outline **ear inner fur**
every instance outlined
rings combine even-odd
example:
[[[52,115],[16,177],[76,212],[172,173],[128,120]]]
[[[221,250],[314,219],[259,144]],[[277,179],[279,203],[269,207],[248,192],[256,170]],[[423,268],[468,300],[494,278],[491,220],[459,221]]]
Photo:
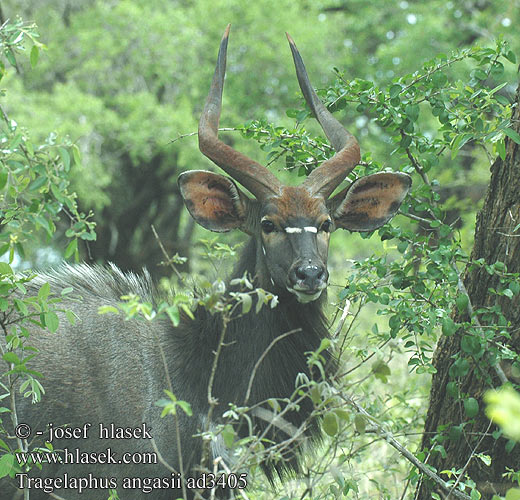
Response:
[[[382,226],[396,214],[411,185],[411,179],[408,175],[400,173],[377,173],[360,179],[354,182],[348,189],[343,191],[330,200],[330,204],[333,208],[333,214],[336,226],[353,231],[370,231]]]
[[[215,232],[225,232],[242,226],[246,218],[246,197],[240,191],[232,180],[226,177],[206,171],[190,171],[179,175],[179,187],[187,208],[193,218],[202,226]]]

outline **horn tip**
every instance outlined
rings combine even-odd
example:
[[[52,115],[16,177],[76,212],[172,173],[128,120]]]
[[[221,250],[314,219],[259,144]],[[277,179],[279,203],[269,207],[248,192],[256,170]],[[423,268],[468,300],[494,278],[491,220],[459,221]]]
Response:
[[[231,23],[229,23],[226,28],[223,36],[223,39],[228,38],[231,26]]]
[[[288,40],[291,45],[295,45],[295,43],[291,36],[290,36],[288,32],[285,33]]]

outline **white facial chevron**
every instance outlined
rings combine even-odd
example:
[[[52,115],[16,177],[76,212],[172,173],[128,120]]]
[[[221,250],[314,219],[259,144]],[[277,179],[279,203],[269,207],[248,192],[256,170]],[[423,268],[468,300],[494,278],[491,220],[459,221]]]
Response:
[[[317,228],[312,226],[307,226],[305,227],[287,227],[285,228],[285,232],[289,234],[294,233],[301,233],[305,231],[306,232],[315,233],[319,232]]]

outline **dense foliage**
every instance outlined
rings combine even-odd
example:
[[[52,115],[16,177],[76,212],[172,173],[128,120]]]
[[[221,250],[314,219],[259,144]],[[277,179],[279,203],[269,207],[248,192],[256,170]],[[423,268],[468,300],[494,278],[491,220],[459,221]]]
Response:
[[[4,363],[0,388],[1,412],[0,428],[2,455],[0,459],[0,478],[19,469],[15,464],[14,450],[26,451],[30,448],[26,439],[14,438],[7,423],[17,424],[15,385],[24,396],[37,403],[45,392],[38,373],[26,366],[36,354],[31,345],[27,327],[28,322],[55,332],[59,322],[56,310],[60,304],[60,297],[51,297],[49,284],[42,286],[36,298],[27,295],[26,285],[32,278],[31,274],[15,274],[12,267],[23,267],[27,247],[43,241],[49,241],[56,231],[56,223],[63,219],[67,225],[66,235],[70,240],[63,253],[65,257],[78,257],[78,240],[91,240],[95,238],[94,223],[78,209],[76,194],[70,191],[69,175],[73,164],[80,165],[79,149],[68,139],[61,139],[51,130],[44,143],[35,142],[26,128],[6,113],[1,102],[0,140],[3,146],[0,155],[0,222],[0,252],[6,259],[0,263],[0,325],[2,332],[0,350]],[[17,20],[4,23],[0,30],[0,51],[6,58],[0,62],[0,81],[10,69],[18,70],[18,57],[27,51],[32,66],[36,66],[42,46],[34,25]],[[67,315],[70,321],[74,321],[73,315]]]
[[[296,182],[333,153],[329,144],[318,135],[309,111],[295,106],[295,81],[281,35],[287,28],[296,39],[321,98],[360,139],[364,158],[349,180],[381,170],[403,171],[413,175],[413,189],[395,220],[372,235],[336,235],[330,250],[335,271],[329,293],[331,318],[336,320],[331,348],[342,362],[333,384],[300,381],[294,400],[310,392],[327,438],[307,460],[305,478],[268,485],[254,463],[274,450],[257,440],[237,441],[232,424],[245,409],[230,408],[229,422],[215,430],[253,472],[249,498],[413,498],[416,484],[424,479],[437,483],[446,494],[453,487],[465,498],[479,499],[478,478],[468,476],[465,470],[437,471],[427,466],[430,454],[444,454],[446,442],[463,439],[475,444],[473,458],[488,468],[494,459],[481,450],[469,424],[439,429],[424,449],[420,448],[434,349],[439,336],[461,336],[461,350],[448,369],[448,394],[458,403],[467,423],[484,410],[481,401],[466,392],[462,382],[470,369],[481,366],[483,390],[495,388],[486,368],[500,374],[500,362],[505,359],[518,381],[520,358],[508,345],[514,329],[502,312],[503,301],[516,300],[520,293],[519,278],[501,262],[470,261],[475,212],[488,182],[488,171],[495,158],[506,159],[506,142],[520,144],[520,137],[511,119],[518,47],[512,31],[518,24],[518,6],[513,2],[377,2],[261,2],[247,6],[242,2],[158,2],[152,9],[147,2],[53,2],[54,10],[30,1],[23,11],[9,1],[2,14],[10,17],[1,30],[2,77],[10,91],[3,97],[0,164],[1,218],[0,247],[7,263],[0,263],[0,308],[6,340],[2,408],[17,417],[8,399],[16,377],[23,377],[25,395],[38,400],[45,385],[24,366],[33,354],[22,323],[28,319],[55,331],[57,302],[44,287],[37,298],[24,298],[24,279],[13,273],[12,264],[36,263],[60,252],[65,258],[88,254],[78,241],[88,241],[91,255],[105,261],[128,250],[120,265],[132,267],[165,259],[175,266],[184,264],[174,253],[191,257],[191,267],[204,277],[205,292],[193,296],[188,278],[188,292],[160,311],[129,296],[122,308],[127,315],[142,314],[151,320],[164,309],[175,324],[189,304],[198,303],[227,317],[257,305],[276,306],[275,300],[243,279],[243,292],[227,297],[220,278],[224,257],[235,257],[235,248],[223,242],[203,243],[203,259],[189,251],[197,230],[185,218],[174,180],[180,170],[202,166],[193,136],[169,142],[194,130],[213,67],[217,41],[226,22],[234,21],[222,124],[231,129],[226,139],[249,153],[259,144],[270,167]],[[518,395],[511,390],[488,394],[489,414],[502,425],[512,451],[518,438]],[[498,298],[493,307],[474,308],[461,278],[465,269],[480,268],[499,279],[500,286],[488,291]],[[16,469],[13,450],[27,450],[27,442],[0,439],[0,476]],[[167,419],[190,408],[171,394],[161,404]],[[7,322],[7,298],[16,290],[23,295],[15,301],[18,323]],[[85,216],[78,206],[95,209],[100,243],[95,243],[93,216]],[[47,48],[40,41],[34,25],[15,18],[18,13],[39,23]],[[187,275],[176,267],[172,281],[183,287]],[[520,483],[518,465],[512,464],[509,481]],[[54,244],[55,228],[71,242]],[[157,226],[162,250],[149,227],[151,221]],[[334,64],[336,74],[314,79]],[[319,353],[313,353],[308,361],[319,366]],[[518,490],[511,490],[506,498],[518,498]],[[466,314],[460,323],[453,311]],[[494,438],[504,439],[497,429]]]

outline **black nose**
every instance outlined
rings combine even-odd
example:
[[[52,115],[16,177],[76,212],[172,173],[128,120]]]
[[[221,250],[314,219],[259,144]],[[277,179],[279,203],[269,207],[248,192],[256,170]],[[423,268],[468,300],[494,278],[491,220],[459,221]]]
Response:
[[[323,266],[315,264],[302,264],[294,267],[290,277],[293,284],[300,284],[302,285],[310,290],[314,290],[327,279],[326,270]]]
[[[297,267],[295,271],[296,275],[299,280],[306,280],[312,282],[316,280],[322,280],[324,276],[325,271],[323,267],[315,265],[303,265]]]

